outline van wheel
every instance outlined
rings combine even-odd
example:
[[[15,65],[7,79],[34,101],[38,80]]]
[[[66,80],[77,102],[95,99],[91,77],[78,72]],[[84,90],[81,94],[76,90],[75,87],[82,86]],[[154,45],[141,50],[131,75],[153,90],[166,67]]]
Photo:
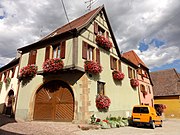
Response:
[[[161,127],[162,127],[162,123],[158,126]]]
[[[151,128],[154,129],[155,129],[155,123],[153,121],[151,124]]]

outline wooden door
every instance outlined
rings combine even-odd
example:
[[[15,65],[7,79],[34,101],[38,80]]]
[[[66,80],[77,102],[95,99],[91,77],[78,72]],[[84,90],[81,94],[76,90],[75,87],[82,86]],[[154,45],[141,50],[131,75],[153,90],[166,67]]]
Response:
[[[52,81],[54,82],[50,82],[41,88],[36,94],[35,104],[34,113],[34,119],[37,120],[43,120],[60,121],[71,121],[73,120],[74,108],[74,101],[73,97],[72,92],[69,87],[69,86],[59,81]]]

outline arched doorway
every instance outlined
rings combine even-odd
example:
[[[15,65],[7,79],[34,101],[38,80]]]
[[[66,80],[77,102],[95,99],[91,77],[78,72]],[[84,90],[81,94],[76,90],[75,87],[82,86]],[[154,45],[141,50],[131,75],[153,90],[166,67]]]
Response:
[[[4,111],[5,109],[5,114],[11,116],[15,115],[12,113],[14,113],[13,110],[13,106],[15,102],[14,91],[11,89],[8,93],[7,97],[7,101]]]
[[[34,116],[34,120],[41,120],[60,121],[72,121],[74,116],[74,100],[73,93],[69,85],[61,81],[55,80],[57,81],[51,81],[43,85],[36,93],[35,101]]]

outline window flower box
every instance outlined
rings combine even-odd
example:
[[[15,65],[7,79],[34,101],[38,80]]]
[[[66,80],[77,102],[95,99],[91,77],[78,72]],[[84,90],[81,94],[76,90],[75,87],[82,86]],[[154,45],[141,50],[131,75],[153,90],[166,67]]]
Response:
[[[102,35],[97,35],[96,38],[97,45],[103,48],[108,51],[112,48],[112,42],[110,42],[108,38],[106,38]]]
[[[135,88],[135,87],[139,86],[139,81],[136,79],[131,79],[130,82],[132,87]]]
[[[117,70],[114,70],[112,73],[114,81],[115,80],[119,80],[119,81],[123,80],[125,75],[123,75],[125,74]]]
[[[59,58],[55,58],[51,59],[47,59],[43,64],[43,72],[46,73],[55,73],[61,70],[62,68],[63,70],[64,65],[63,61]]]
[[[98,110],[102,110],[107,111],[111,103],[110,99],[106,96],[102,95],[97,95],[96,100],[96,106]]]
[[[26,78],[32,77],[33,78],[37,73],[38,68],[35,64],[31,64],[26,66],[22,68],[21,67],[19,78],[20,80]]]
[[[84,66],[85,71],[93,74],[98,74],[102,72],[102,68],[100,64],[94,61],[85,61]]]

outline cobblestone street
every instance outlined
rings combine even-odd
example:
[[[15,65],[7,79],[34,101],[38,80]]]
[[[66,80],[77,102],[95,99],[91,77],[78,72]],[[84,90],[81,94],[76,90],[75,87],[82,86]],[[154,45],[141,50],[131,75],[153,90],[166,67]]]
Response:
[[[146,128],[140,127],[139,128],[133,127],[125,127],[108,129],[88,130],[82,131],[84,130],[79,129],[77,124],[68,123],[62,122],[39,122],[35,121],[31,122],[17,122],[14,120],[1,115],[0,116],[0,135],[49,135],[121,135],[130,135],[128,134],[138,135],[179,135],[180,131],[180,120],[178,119],[169,119],[164,121],[163,126],[164,127],[158,127],[155,129]]]

